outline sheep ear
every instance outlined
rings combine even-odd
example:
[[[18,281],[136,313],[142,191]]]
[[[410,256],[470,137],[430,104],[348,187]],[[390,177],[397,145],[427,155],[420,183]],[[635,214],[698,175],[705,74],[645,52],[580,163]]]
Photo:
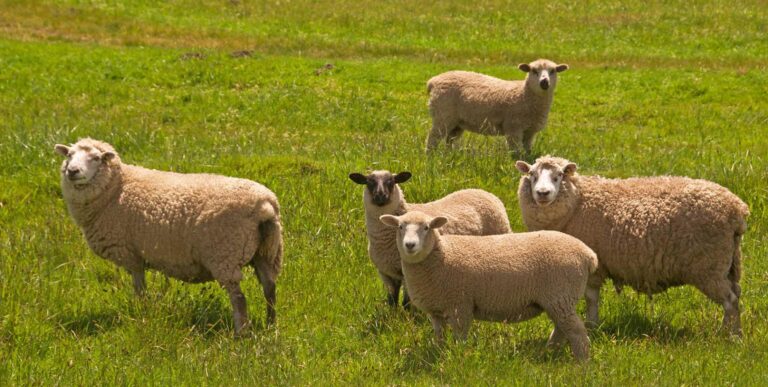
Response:
[[[354,182],[362,185],[367,184],[367,177],[359,173],[351,173],[350,175],[349,173],[349,178]]]
[[[409,180],[412,176],[411,172],[406,171],[402,172],[401,172],[394,176],[394,179],[396,183],[403,183]]]
[[[518,161],[517,161],[515,165],[518,171],[519,171],[524,174],[529,174],[532,167],[532,166],[524,161],[520,160]]]
[[[524,72],[530,72],[531,68],[529,64],[525,63],[522,63],[518,65],[518,69],[519,69]]]
[[[439,216],[434,218],[430,221],[429,226],[430,228],[435,229],[439,228],[443,226],[448,222],[448,218],[441,216]]]
[[[70,148],[65,145],[60,144],[56,144],[54,148],[55,152],[63,156],[67,156],[69,154]]]
[[[560,64],[556,66],[556,72],[563,72],[569,69],[569,66],[566,64]]]
[[[571,176],[575,173],[577,169],[577,165],[574,163],[569,163],[565,166],[564,171],[564,173],[569,176]]]
[[[101,158],[103,162],[107,162],[111,160],[116,156],[114,152],[108,151],[103,153],[102,152]]]
[[[398,218],[395,216],[387,214],[380,216],[379,220],[384,224],[391,227],[398,227],[400,223]]]

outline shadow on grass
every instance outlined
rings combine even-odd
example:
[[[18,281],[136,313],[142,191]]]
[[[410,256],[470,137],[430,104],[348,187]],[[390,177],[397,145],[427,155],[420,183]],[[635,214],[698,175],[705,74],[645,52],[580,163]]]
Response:
[[[376,336],[393,330],[393,325],[397,323],[404,322],[419,324],[428,323],[428,318],[413,306],[409,309],[405,309],[401,306],[394,307],[382,303],[381,305],[377,305],[375,311],[365,319],[362,325],[361,336]]]
[[[105,311],[88,311],[77,315],[67,314],[57,316],[58,324],[61,328],[75,333],[79,335],[90,336],[94,336],[118,327],[122,325],[122,321],[117,311]]]
[[[685,328],[677,328],[662,320],[651,320],[647,316],[634,312],[621,315],[614,320],[604,321],[597,329],[592,332],[590,336],[600,339],[601,336],[605,336],[622,341],[651,340],[663,343],[673,343],[683,341],[692,338],[692,332]]]

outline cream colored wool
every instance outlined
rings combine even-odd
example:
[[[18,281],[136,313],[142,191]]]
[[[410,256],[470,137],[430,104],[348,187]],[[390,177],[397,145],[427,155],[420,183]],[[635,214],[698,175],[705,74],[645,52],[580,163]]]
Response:
[[[558,230],[579,238],[597,253],[600,265],[590,282],[587,292],[588,322],[597,325],[599,289],[606,278],[610,278],[618,285],[627,284],[641,293],[654,294],[673,286],[688,284],[693,285],[714,301],[722,305],[725,311],[724,327],[734,334],[740,334],[739,308],[740,286],[740,240],[746,229],[747,205],[725,188],[709,181],[669,176],[622,179],[610,179],[594,176],[581,176],[575,172],[576,165],[562,158],[547,156],[537,159],[533,167],[518,161],[518,169],[531,171],[521,178],[518,193],[523,218],[528,230]],[[532,177],[541,174],[545,169],[563,177],[553,202],[545,206],[537,205],[532,193]],[[571,172],[564,172],[567,164],[573,165]]]
[[[102,162],[94,177],[85,185],[75,185],[67,177],[68,159],[62,164],[61,185],[64,198],[70,213],[80,228],[94,253],[128,270],[133,275],[135,290],[140,294],[144,289],[144,272],[148,267],[185,282],[201,282],[215,280],[228,291],[234,308],[236,333],[248,324],[245,300],[239,285],[242,278],[241,268],[249,264],[254,267],[267,299],[267,321],[274,321],[275,283],[280,272],[283,249],[278,201],[274,193],[262,185],[249,180],[206,174],[185,174],[157,171],[123,163],[111,145],[91,139],[82,139],[69,150],[90,152],[93,158],[108,152],[115,156]],[[68,148],[58,145],[57,150]]]
[[[439,219],[418,211],[411,211],[399,217],[383,216],[381,220],[398,232],[398,245],[405,279],[412,303],[430,317],[438,340],[442,341],[443,326],[447,323],[459,338],[465,339],[473,320],[515,322],[527,320],[545,312],[555,324],[548,345],[559,345],[564,339],[568,340],[575,357],[582,360],[589,358],[589,342],[584,325],[576,311],[576,305],[584,293],[589,275],[596,270],[597,264],[595,253],[579,240],[563,233],[548,231],[485,236],[441,235],[434,221]],[[413,243],[412,234],[418,234],[419,242],[414,244],[414,252],[409,252],[406,243]]]
[[[503,202],[497,197],[489,192],[477,189],[466,189],[455,192],[435,201],[427,203],[407,203],[399,184],[394,184],[387,203],[382,206],[374,204],[371,192],[365,188],[363,198],[368,242],[368,252],[388,293],[389,304],[396,304],[403,279],[401,264],[396,243],[396,231],[380,223],[379,217],[386,214],[401,215],[408,211],[417,210],[430,214],[445,214],[452,222],[440,231],[445,234],[474,235],[489,235],[511,233],[508,217]],[[392,174],[388,171],[374,171],[368,176],[375,176],[380,179],[385,179]],[[408,305],[408,296],[404,289],[403,305]]]
[[[567,70],[567,65],[560,65],[545,59],[540,59],[529,64],[521,64],[519,68],[527,73],[525,80],[508,81],[473,72],[461,71],[451,71],[435,76],[428,81],[429,107],[433,122],[428,138],[426,148],[428,152],[435,148],[443,138],[450,146],[465,130],[486,135],[505,136],[510,150],[517,151],[522,147],[525,152],[530,152],[536,134],[545,128],[552,102],[557,81],[557,73]],[[547,88],[542,87],[546,82]]]

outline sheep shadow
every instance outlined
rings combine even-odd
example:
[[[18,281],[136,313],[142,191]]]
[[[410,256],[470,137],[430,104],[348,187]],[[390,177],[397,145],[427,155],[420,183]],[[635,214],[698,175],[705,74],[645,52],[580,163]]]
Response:
[[[108,311],[100,310],[98,311],[87,311],[83,313],[75,314],[64,314],[58,315],[56,319],[59,327],[64,330],[75,333],[80,336],[95,336],[114,329],[122,325],[122,319],[117,311]]]
[[[591,335],[598,339],[603,338],[612,338],[621,341],[653,340],[666,344],[676,343],[688,340],[692,337],[692,332],[686,328],[680,328],[672,326],[669,322],[658,319],[650,319],[641,313],[631,312],[614,319],[604,321],[600,326],[591,332]]]
[[[396,329],[394,325],[404,322],[419,325],[428,321],[427,317],[413,307],[406,309],[400,306],[395,307],[384,304],[376,306],[375,310],[363,321],[361,332],[361,337],[376,336],[392,331]]]

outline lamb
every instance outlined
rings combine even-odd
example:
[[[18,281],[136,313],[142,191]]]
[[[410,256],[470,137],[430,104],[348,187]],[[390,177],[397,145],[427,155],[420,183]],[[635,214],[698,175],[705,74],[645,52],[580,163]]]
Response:
[[[594,326],[598,323],[599,288],[607,277],[619,286],[626,283],[637,291],[650,295],[663,291],[670,287],[691,284],[724,309],[723,328],[734,335],[741,335],[739,304],[741,267],[740,243],[747,226],[746,219],[749,214],[747,205],[725,188],[709,181],[669,176],[622,179],[608,179],[596,176],[581,176],[576,173],[577,165],[563,158],[545,156],[538,159],[533,166],[518,160],[515,167],[524,174],[520,181],[518,194],[523,218],[528,230],[557,230],[579,238],[596,252],[599,260],[598,270],[590,279],[586,293],[588,324]]]
[[[366,175],[354,172],[348,177],[357,184],[366,185],[363,197],[365,212],[369,254],[388,293],[388,305],[397,306],[403,278],[400,260],[396,245],[396,231],[381,224],[378,217],[385,214],[402,215],[407,211],[418,210],[431,214],[438,212],[446,214],[452,219],[452,223],[440,230],[445,234],[484,235],[511,233],[508,217],[504,205],[499,198],[488,192],[477,189],[462,190],[452,193],[441,199],[429,203],[417,204],[407,203],[398,184],[408,181],[412,176],[410,172],[402,172],[395,175],[385,170],[378,170]],[[404,287],[402,305],[407,308],[409,304],[409,297]]]
[[[430,79],[427,84],[429,96],[429,108],[433,123],[427,140],[426,149],[428,153],[437,147],[440,141],[445,138],[448,146],[452,147],[455,140],[459,139],[465,130],[487,135],[501,135],[506,137],[509,148],[519,154],[521,145],[526,153],[530,153],[535,135],[545,127],[552,102],[557,81],[557,74],[568,69],[568,64],[557,64],[547,59],[540,59],[527,64],[520,64],[517,68],[527,73],[525,81],[509,81],[473,72],[461,71],[452,71],[440,74]]]
[[[135,293],[142,295],[145,289],[145,269],[151,268],[183,281],[195,283],[216,280],[228,293],[233,309],[235,335],[240,336],[249,325],[245,298],[240,287],[243,266],[252,265],[262,286],[267,305],[267,325],[275,322],[276,280],[281,268],[283,249],[279,205],[275,194],[262,185],[249,180],[206,174],[185,174],[157,171],[123,163],[112,145],[85,137],[70,147],[57,143],[55,151],[66,158],[60,169],[62,193],[70,214],[81,229],[91,250],[96,254],[124,268],[131,274]]]
[[[397,245],[408,290],[413,304],[428,315],[432,323],[438,342],[443,342],[443,328],[446,322],[460,339],[465,339],[473,319],[510,322],[525,321],[545,312],[555,325],[547,346],[558,346],[567,338],[575,359],[586,360],[589,356],[589,341],[586,329],[576,310],[576,305],[584,293],[589,276],[597,267],[597,258],[594,252],[578,239],[559,232],[547,231],[487,236],[440,235],[438,230],[450,222],[443,216],[432,217],[419,211],[410,211],[402,216],[382,215],[380,221],[397,231]]]

